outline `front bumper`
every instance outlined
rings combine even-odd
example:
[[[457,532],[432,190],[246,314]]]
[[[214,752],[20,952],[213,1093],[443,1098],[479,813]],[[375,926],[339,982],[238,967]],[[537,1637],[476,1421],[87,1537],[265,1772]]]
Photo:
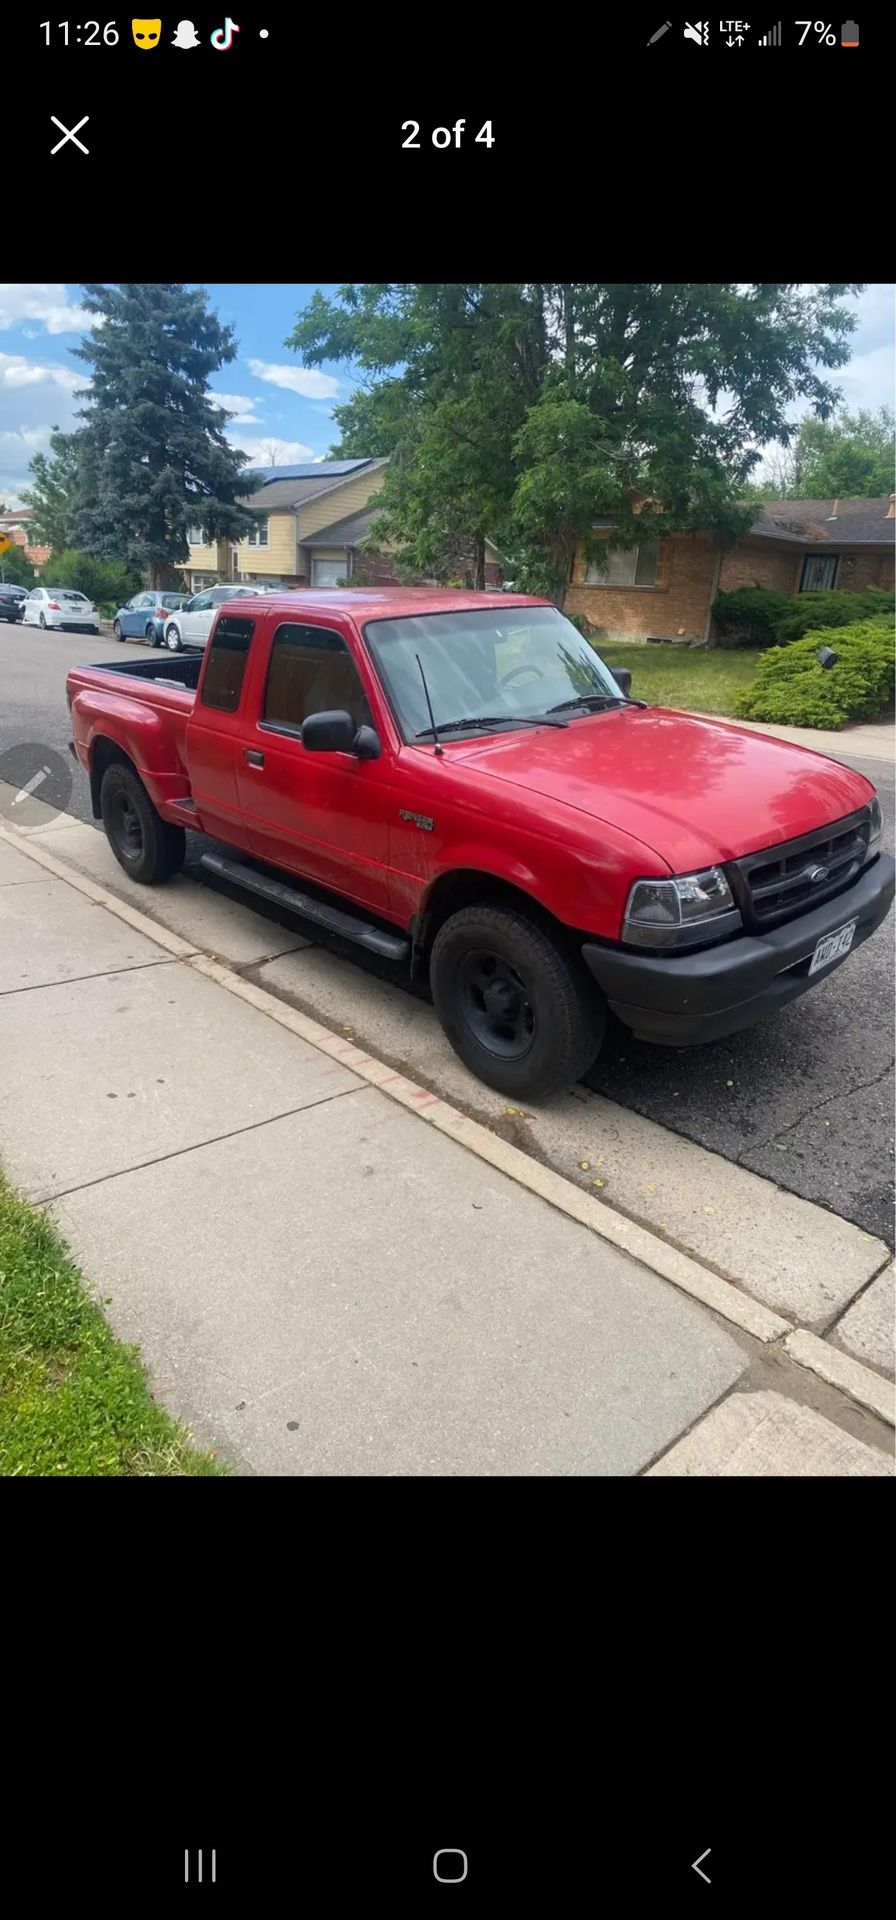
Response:
[[[677,1047],[715,1040],[752,1025],[829,976],[850,954],[810,977],[808,967],[819,937],[857,919],[851,953],[878,928],[892,905],[896,886],[896,867],[891,857],[880,854],[845,890],[816,909],[759,936],[744,935],[696,953],[656,956],[588,942],[582,946],[583,959],[605,994],[611,1010],[638,1038]]]

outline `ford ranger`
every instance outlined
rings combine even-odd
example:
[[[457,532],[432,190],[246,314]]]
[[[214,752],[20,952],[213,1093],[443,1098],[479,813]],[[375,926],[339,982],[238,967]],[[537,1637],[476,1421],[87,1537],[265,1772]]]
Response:
[[[205,652],[72,669],[67,684],[74,747],[116,859],[136,882],[162,883],[182,867],[187,831],[198,830],[227,846],[202,856],[209,870],[389,959],[427,970],[436,1012],[453,1047],[475,1075],[517,1100],[543,1097],[584,1075],[600,1050],[608,1008],[639,1038],[678,1047],[712,1040],[749,1026],[823,980],[880,925],[894,898],[894,861],[881,852],[881,807],[871,782],[836,761],[736,725],[645,705],[553,604],[523,595],[352,588],[235,599],[219,608]]]

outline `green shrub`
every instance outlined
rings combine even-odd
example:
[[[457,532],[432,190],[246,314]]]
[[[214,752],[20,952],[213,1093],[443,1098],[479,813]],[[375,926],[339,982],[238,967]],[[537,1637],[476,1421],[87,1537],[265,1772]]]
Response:
[[[852,721],[873,720],[893,701],[896,666],[892,628],[887,624],[865,620],[854,622],[832,634],[830,629],[816,629],[790,645],[769,650],[759,662],[753,683],[735,704],[737,717],[781,724],[839,730]],[[839,657],[833,668],[823,668],[817,658],[818,648],[830,644]]]
[[[786,596],[768,588],[755,586],[718,593],[712,609],[717,633],[716,644],[724,648],[772,646],[778,644],[777,621],[790,613],[792,603]]]
[[[113,604],[113,611],[120,607],[138,590],[141,583],[138,577],[121,563],[101,559],[93,555],[69,549],[54,555],[42,570],[41,576],[43,583],[51,587],[68,588],[82,592],[98,606]]]
[[[896,598],[892,590],[873,588],[861,593],[832,590],[804,593],[785,604],[783,615],[775,621],[777,644],[787,645],[799,640],[806,634],[822,628],[842,628],[858,621],[881,621],[894,612]]]
[[[588,639],[597,631],[584,613],[577,612],[566,615],[570,622],[579,632],[582,636]]]

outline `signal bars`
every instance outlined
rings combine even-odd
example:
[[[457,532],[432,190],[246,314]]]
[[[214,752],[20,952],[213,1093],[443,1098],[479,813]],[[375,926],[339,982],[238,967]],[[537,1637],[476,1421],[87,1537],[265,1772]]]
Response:
[[[780,46],[782,43],[782,23],[779,21],[775,26],[771,27],[767,33],[760,37],[758,44],[761,46]]]

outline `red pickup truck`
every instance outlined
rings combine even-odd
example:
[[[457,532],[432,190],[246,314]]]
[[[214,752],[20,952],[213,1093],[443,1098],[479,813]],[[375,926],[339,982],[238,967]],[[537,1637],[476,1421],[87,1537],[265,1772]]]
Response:
[[[66,682],[76,753],[90,779],[93,808],[125,873],[148,884],[168,879],[183,864],[186,831],[198,829],[231,848],[202,856],[209,869],[387,958],[428,969],[434,1003],[450,1043],[478,1077],[516,1099],[542,1098],[584,1074],[599,1052],[608,1008],[639,1037],[679,1047],[724,1036],[781,1007],[824,977],[879,926],[894,899],[894,862],[880,851],[881,807],[870,781],[832,760],[730,724],[649,706],[629,696],[631,674],[613,671],[555,606],[533,597],[420,590],[343,590],[235,600],[220,609],[204,652],[74,669]]]

